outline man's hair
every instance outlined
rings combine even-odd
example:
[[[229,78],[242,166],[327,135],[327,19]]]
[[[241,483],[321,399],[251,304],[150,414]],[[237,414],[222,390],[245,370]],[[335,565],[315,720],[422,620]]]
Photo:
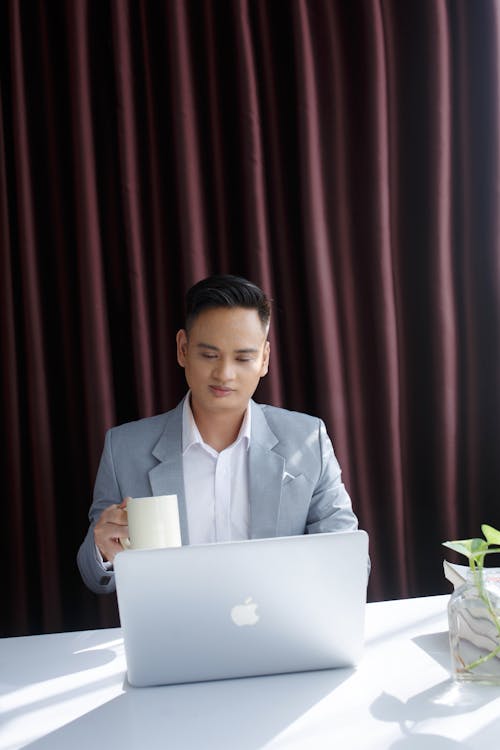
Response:
[[[213,275],[198,282],[187,291],[186,298],[186,328],[188,332],[197,316],[204,310],[223,307],[232,308],[239,307],[256,310],[264,330],[267,332],[271,314],[271,306],[270,301],[262,290],[256,285],[244,278],[232,275]]]

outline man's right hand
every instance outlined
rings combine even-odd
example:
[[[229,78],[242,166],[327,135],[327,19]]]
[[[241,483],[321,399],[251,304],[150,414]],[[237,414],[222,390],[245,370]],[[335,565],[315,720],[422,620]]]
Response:
[[[120,505],[114,504],[105,509],[102,513],[94,528],[94,540],[105,561],[113,562],[115,555],[123,549],[120,539],[125,539],[129,536],[127,514],[125,510],[129,498],[126,496]]]

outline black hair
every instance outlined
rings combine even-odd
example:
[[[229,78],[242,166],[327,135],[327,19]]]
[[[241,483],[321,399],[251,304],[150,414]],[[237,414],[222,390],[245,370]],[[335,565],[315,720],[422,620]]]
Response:
[[[256,285],[244,278],[232,275],[213,275],[198,282],[187,291],[186,298],[186,328],[188,332],[196,317],[205,309],[225,307],[229,308],[238,307],[256,310],[263,327],[267,331],[271,314],[271,306],[270,301],[262,290]]]

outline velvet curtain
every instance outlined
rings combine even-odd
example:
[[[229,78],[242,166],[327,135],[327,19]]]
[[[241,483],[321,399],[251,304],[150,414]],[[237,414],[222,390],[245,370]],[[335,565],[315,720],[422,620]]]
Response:
[[[3,501],[1,635],[32,633],[117,624],[115,598],[99,599],[83,588],[74,558],[86,528],[93,481],[107,427],[172,408],[184,393],[183,375],[175,363],[174,335],[182,323],[184,290],[213,271],[237,273],[257,281],[274,300],[271,371],[255,395],[259,400],[319,415],[327,422],[360,523],[369,532],[373,567],[369,595],[373,599],[443,592],[441,540],[476,535],[481,521],[499,526],[500,351],[499,154],[499,3],[494,0],[308,0],[143,0],[6,1],[0,6],[0,308],[4,447],[0,454]]]

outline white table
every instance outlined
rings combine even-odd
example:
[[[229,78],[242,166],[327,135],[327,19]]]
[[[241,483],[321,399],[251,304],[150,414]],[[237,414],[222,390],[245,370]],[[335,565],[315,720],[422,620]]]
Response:
[[[125,662],[120,628],[6,639],[0,640],[0,750],[28,747],[35,749],[65,750],[138,749],[255,750],[259,748],[295,748],[359,750],[443,750],[460,749],[495,750],[500,749],[500,688],[456,684],[450,679],[446,611],[447,597],[443,596],[368,604],[365,653],[358,668],[153,688],[130,688],[125,679]]]

